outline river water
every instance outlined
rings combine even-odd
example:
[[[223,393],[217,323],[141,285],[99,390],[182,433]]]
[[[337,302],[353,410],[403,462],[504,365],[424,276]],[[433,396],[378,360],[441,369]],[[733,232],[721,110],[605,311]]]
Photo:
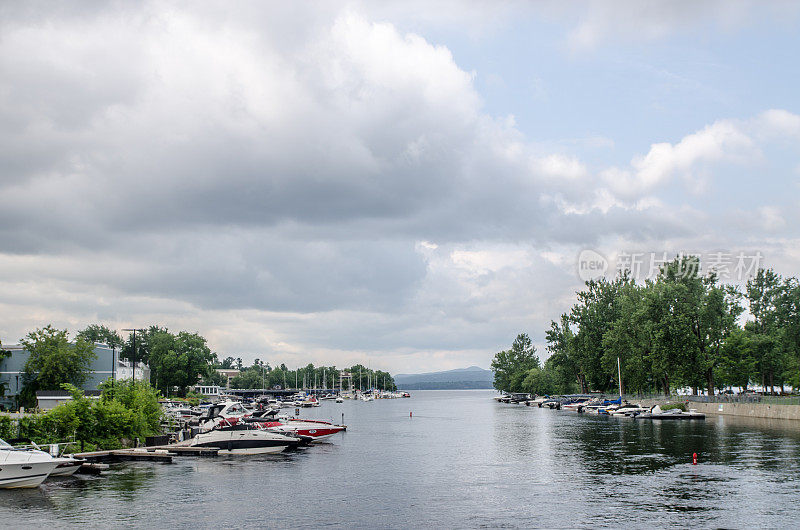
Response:
[[[800,426],[792,422],[772,422],[710,416],[704,421],[654,423],[495,403],[491,391],[416,391],[412,398],[369,402],[324,403],[322,407],[302,410],[303,417],[346,421],[348,432],[296,453],[252,457],[176,458],[173,464],[135,463],[117,464],[105,476],[49,480],[37,490],[0,490],[0,527],[106,527],[113,526],[189,528],[256,526],[279,527],[355,527],[402,528],[425,527],[646,527],[672,525],[710,527],[797,527],[800,517]],[[699,465],[690,464],[693,452],[699,453]]]

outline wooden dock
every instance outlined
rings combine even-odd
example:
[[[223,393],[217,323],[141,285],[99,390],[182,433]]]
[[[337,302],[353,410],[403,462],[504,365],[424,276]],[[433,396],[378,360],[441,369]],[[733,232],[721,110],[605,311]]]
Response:
[[[155,452],[127,449],[124,450],[117,450],[99,451],[73,454],[74,457],[84,459],[91,463],[98,462],[146,461],[152,461],[164,463],[172,463],[172,456],[166,452]]]
[[[81,474],[85,474],[100,475],[104,471],[108,470],[110,466],[108,464],[100,463],[87,463],[89,462],[83,464],[78,470],[77,473]]]
[[[100,462],[143,461],[151,461],[165,463],[171,463],[173,458],[179,456],[190,456],[213,457],[218,456],[219,449],[215,448],[205,448],[181,446],[169,446],[159,446],[145,447],[134,449],[110,450],[79,453],[73,455],[74,457],[84,459],[91,463]]]

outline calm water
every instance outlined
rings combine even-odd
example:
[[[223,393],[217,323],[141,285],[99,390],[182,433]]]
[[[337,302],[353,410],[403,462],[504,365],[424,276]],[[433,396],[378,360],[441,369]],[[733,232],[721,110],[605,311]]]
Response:
[[[298,453],[256,457],[176,458],[174,464],[119,464],[107,476],[49,481],[38,490],[0,491],[0,524],[4,527],[126,526],[183,528],[245,526],[294,527],[342,526],[359,527],[637,527],[669,525],[712,527],[796,527],[800,519],[800,425],[711,417],[704,422],[650,423],[494,403],[489,391],[416,391],[411,399],[336,403],[326,402],[318,409],[302,411],[308,417],[340,420],[344,412],[348,433]],[[701,464],[691,466],[691,453],[698,452]]]

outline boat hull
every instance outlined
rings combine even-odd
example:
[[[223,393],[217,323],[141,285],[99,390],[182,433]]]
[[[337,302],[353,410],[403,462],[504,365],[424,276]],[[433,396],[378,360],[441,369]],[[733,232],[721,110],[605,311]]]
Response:
[[[221,454],[234,454],[247,455],[277,453],[296,447],[300,444],[300,440],[279,434],[257,429],[222,429],[199,434],[192,440],[191,447],[217,448]]]
[[[56,462],[50,461],[15,463],[0,463],[0,488],[10,489],[19,488],[37,488],[52,472],[56,466]]]
[[[55,469],[51,472],[50,477],[60,476],[61,477],[72,476],[82,465],[86,461],[68,458],[64,458],[60,459],[56,459],[58,462]]]

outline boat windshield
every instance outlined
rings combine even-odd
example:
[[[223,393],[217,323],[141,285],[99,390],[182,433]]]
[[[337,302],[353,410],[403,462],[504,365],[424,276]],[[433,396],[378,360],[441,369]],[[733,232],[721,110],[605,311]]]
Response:
[[[13,447],[2,439],[0,439],[0,448],[7,449],[12,449]]]

